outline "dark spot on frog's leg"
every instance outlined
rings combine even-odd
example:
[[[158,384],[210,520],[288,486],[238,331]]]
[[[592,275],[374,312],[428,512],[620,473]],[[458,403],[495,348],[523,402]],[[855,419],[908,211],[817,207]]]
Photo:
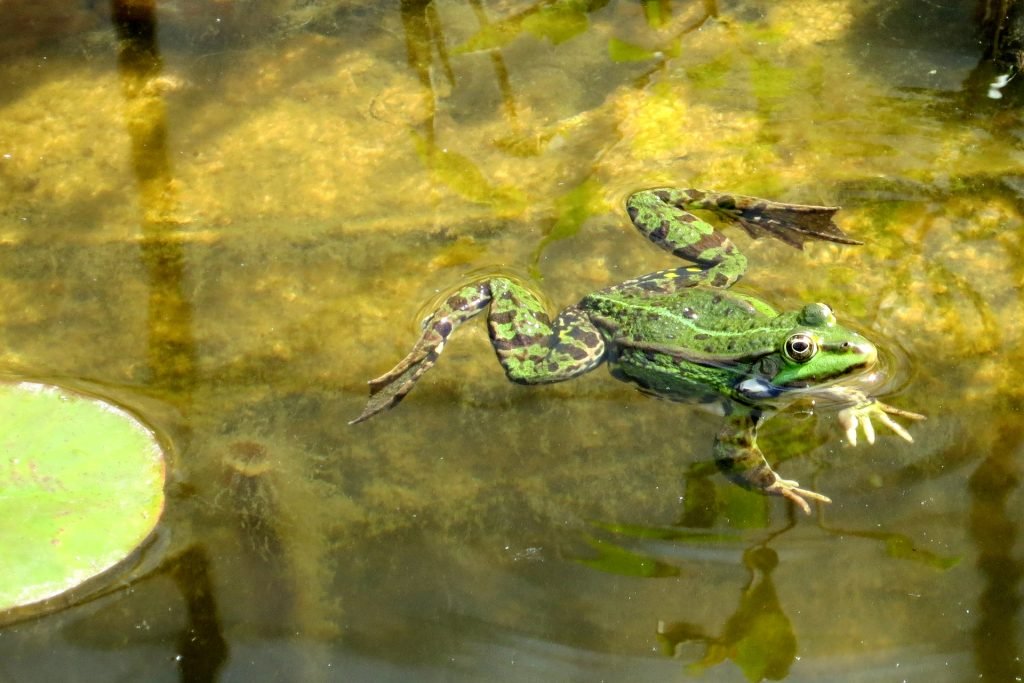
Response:
[[[730,241],[721,232],[713,231],[703,235],[696,241],[691,244],[682,244],[672,251],[674,255],[697,263],[707,263],[713,265],[721,261],[725,257],[733,253],[735,249]],[[691,214],[687,214],[681,218],[687,222],[692,222],[701,220]],[[710,253],[716,254],[712,259],[701,259],[700,255]]]
[[[561,367],[557,363],[553,361],[549,361],[547,365],[548,371],[554,373],[558,371]]]
[[[722,209],[730,210],[736,208],[736,201],[734,197],[730,195],[721,195],[716,198],[717,206]]]
[[[490,336],[492,346],[499,354],[505,352],[520,352],[530,346],[544,346],[548,341],[548,337],[544,335],[524,335],[518,334],[510,338],[503,338],[496,336],[492,328]]]
[[[564,350],[569,356],[575,360],[582,360],[591,356],[589,349],[578,346],[569,346]]]
[[[714,287],[723,288],[727,286],[730,282],[730,278],[722,273],[718,271],[714,276],[709,284],[710,286]]]
[[[697,340],[704,340],[709,339],[710,335],[706,333],[699,333],[693,337]]]
[[[492,311],[487,319],[493,324],[500,325],[506,325],[512,322],[516,316],[515,312],[511,310],[507,310],[505,311]]]
[[[453,295],[447,300],[446,305],[453,310],[460,311],[465,310],[469,305],[469,301],[465,298],[459,295]]]
[[[447,340],[453,330],[453,323],[449,318],[445,317],[434,324],[434,328],[435,332]]]
[[[672,201],[671,193],[667,190],[659,190],[653,193],[660,201],[667,203],[671,203]]]
[[[689,307],[685,307],[682,312],[683,317],[690,319],[697,319],[698,315],[693,309]]]
[[[573,337],[586,347],[591,348],[598,346],[601,340],[600,335],[593,331],[587,331],[577,332],[573,334]]]
[[[649,239],[658,242],[663,242],[669,233],[669,226],[667,222],[663,221],[660,225],[649,232]]]

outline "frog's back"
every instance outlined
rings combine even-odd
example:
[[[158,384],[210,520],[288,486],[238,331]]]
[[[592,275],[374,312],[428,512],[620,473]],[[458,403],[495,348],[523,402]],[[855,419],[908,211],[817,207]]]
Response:
[[[732,397],[735,384],[748,376],[753,362],[774,350],[792,322],[758,299],[730,290],[697,286],[670,293],[642,295],[605,291],[585,297],[579,305],[605,337],[609,369],[616,378],[634,384],[647,393],[679,401],[717,401],[723,396]]]
[[[604,292],[585,297],[580,304],[599,328],[605,331],[609,340],[620,344],[634,342],[686,349],[696,355],[723,356],[733,357],[764,352],[773,345],[778,336],[779,316],[770,306],[755,298],[735,291],[697,286],[671,293],[641,296]]]

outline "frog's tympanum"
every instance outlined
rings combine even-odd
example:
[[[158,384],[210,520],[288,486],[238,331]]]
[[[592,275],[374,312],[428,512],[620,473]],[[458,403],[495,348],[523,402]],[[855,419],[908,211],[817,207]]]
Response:
[[[655,272],[590,294],[551,320],[537,296],[518,282],[499,276],[464,285],[423,322],[423,334],[407,357],[386,374],[370,382],[370,401],[355,422],[363,421],[398,403],[436,360],[456,327],[486,309],[491,342],[510,381],[522,384],[546,384],[571,379],[607,362],[614,377],[635,384],[642,392],[677,401],[715,401],[724,405],[725,422],[714,443],[714,457],[721,471],[741,487],[786,498],[810,513],[808,500],[830,502],[828,498],[777,476],[756,445],[756,428],[768,416],[798,397],[840,405],[839,419],[851,444],[855,444],[859,427],[869,442],[874,440],[873,418],[910,442],[912,436],[889,415],[919,420],[922,416],[891,407],[837,381],[876,364],[876,347],[862,336],[839,325],[827,304],[810,303],[795,311],[779,313],[761,300],[729,289],[746,271],[746,259],[726,237],[689,211],[705,210],[743,227],[752,237],[771,236],[799,249],[808,238],[858,245],[831,221],[838,208],[784,204],[744,196],[689,189],[651,189],[632,194],[625,204],[632,222],[651,242],[695,265]]]

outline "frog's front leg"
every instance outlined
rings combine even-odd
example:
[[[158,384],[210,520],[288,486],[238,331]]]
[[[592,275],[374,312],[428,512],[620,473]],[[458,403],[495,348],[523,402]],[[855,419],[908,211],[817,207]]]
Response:
[[[422,335],[408,355],[387,373],[369,382],[370,397],[363,411],[352,423],[361,422],[395,405],[405,397],[421,376],[435,364],[449,337],[461,324],[480,313],[489,306],[488,327],[492,345],[509,379],[520,384],[537,384],[563,381],[589,371],[604,360],[604,342],[599,332],[579,309],[570,306],[551,322],[539,298],[523,286],[507,278],[492,278],[465,286],[452,295],[424,321]]]
[[[913,442],[913,438],[907,429],[893,419],[890,415],[916,421],[925,420],[926,416],[913,412],[893,407],[867,395],[858,389],[837,386],[818,390],[817,397],[829,403],[838,403],[845,406],[838,412],[838,419],[851,446],[856,446],[858,442],[858,429],[863,431],[866,441],[870,444],[875,443],[875,431],[873,420],[876,420],[907,442]]]
[[[714,457],[719,468],[730,480],[744,488],[765,494],[783,496],[797,505],[807,514],[811,514],[808,500],[830,503],[830,498],[812,491],[800,488],[798,482],[780,478],[767,462],[756,443],[756,430],[761,416],[756,412],[740,410],[727,416],[725,424],[717,435],[714,447]]]

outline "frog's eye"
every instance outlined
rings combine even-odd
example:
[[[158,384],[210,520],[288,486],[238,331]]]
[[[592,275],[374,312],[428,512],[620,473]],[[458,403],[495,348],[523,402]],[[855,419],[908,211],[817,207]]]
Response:
[[[795,334],[786,341],[784,348],[784,354],[791,360],[797,363],[805,363],[815,356],[818,350],[817,344],[811,337],[805,334]]]

